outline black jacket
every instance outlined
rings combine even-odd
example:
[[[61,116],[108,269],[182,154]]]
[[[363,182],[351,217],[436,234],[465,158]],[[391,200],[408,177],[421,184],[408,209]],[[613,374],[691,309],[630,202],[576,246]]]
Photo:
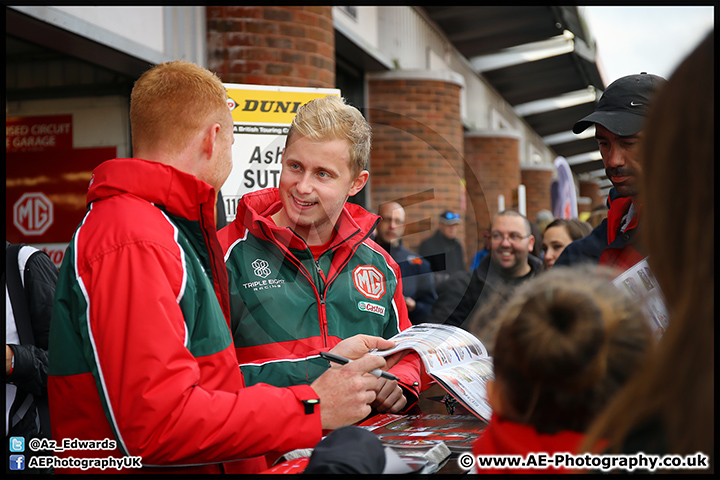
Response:
[[[470,324],[474,314],[496,294],[500,294],[506,297],[512,292],[517,285],[533,277],[543,270],[542,260],[529,253],[528,260],[531,270],[527,275],[517,278],[503,276],[494,268],[491,262],[491,255],[486,255],[482,260],[477,268],[471,272],[464,272],[453,276],[438,289],[438,299],[435,303],[431,317],[432,323],[444,323],[460,327],[466,330],[470,330]]]
[[[613,251],[614,255],[609,256],[613,263],[618,263],[618,266],[627,266],[635,263],[644,256],[638,237],[639,226],[629,227],[625,232],[617,234],[612,242],[608,243],[608,223],[619,224],[619,219],[627,212],[619,210],[624,206],[622,201],[615,201],[619,198],[614,188],[610,190],[607,204],[609,208],[608,217],[587,236],[574,241],[567,245],[553,266],[571,266],[586,263],[599,264],[601,257],[606,250]]]
[[[50,432],[38,428],[37,414],[40,402],[44,405],[45,419],[47,410],[48,337],[56,283],[58,278],[58,270],[46,253],[38,250],[30,255],[25,265],[24,272],[23,290],[25,295],[23,299],[11,298],[11,304],[20,301],[25,301],[34,343],[27,342],[23,337],[22,331],[18,323],[24,321],[15,317],[20,314],[13,309],[11,317],[5,320],[13,323],[21,338],[20,342],[7,345],[13,350],[14,365],[10,374],[6,376],[6,391],[12,384],[17,388],[9,414],[9,425],[8,437],[23,437],[27,440],[34,437],[50,438]],[[13,281],[9,278],[11,272],[6,268],[17,268],[6,265],[5,282]],[[28,473],[48,473],[48,470],[25,469]],[[26,458],[35,453],[26,451]],[[6,242],[6,253],[10,244]]]
[[[456,239],[449,239],[438,230],[433,235],[422,242],[418,249],[419,254],[429,262],[433,272],[446,272],[450,274],[459,271],[465,271],[464,252],[461,243]]]
[[[374,238],[376,242],[388,252],[398,264],[401,271],[403,286],[403,293],[405,297],[413,298],[416,303],[415,309],[407,314],[413,325],[426,322],[432,310],[433,305],[437,299],[432,272],[429,263],[403,246],[402,241],[395,247],[381,243],[378,238]]]

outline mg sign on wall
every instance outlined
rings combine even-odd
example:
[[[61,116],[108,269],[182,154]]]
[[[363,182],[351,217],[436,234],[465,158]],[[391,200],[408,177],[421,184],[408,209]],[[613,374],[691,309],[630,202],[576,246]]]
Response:
[[[6,117],[6,164],[5,197],[6,240],[11,243],[26,243],[46,252],[58,268],[74,232],[86,213],[88,184],[94,168],[102,162],[115,157],[117,148],[112,146],[73,148],[73,116],[69,114],[25,117]]]
[[[44,234],[48,228],[52,225],[54,219],[53,212],[53,203],[41,192],[24,193],[13,206],[13,223],[25,236],[36,236]]]

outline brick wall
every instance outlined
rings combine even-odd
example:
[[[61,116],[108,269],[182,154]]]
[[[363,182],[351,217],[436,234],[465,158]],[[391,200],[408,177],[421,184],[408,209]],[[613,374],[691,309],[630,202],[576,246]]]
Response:
[[[371,194],[369,207],[376,211],[381,202],[396,201],[406,209],[406,235],[404,242],[407,247],[416,251],[419,243],[437,230],[439,214],[446,209],[461,211],[464,203],[462,126],[460,115],[460,85],[441,79],[394,78],[371,78],[369,82],[369,106],[368,117],[373,129],[373,144],[370,163]],[[458,237],[462,242],[464,225]]]
[[[487,134],[467,133],[465,137],[465,175],[467,184],[468,206],[468,212],[466,218],[467,229],[466,234],[466,243],[473,251],[470,257],[482,246],[482,234],[489,225],[493,215],[498,212],[498,196],[502,194],[505,199],[505,209],[512,208],[512,191],[517,188],[521,181],[521,174],[519,158],[519,138],[514,135]]]
[[[590,200],[590,204],[587,211],[589,211],[594,207],[601,205],[605,205],[606,197],[601,195],[599,189],[599,184],[594,181],[579,181],[579,196],[584,197],[588,197]]]
[[[335,88],[335,55],[334,32],[331,6],[291,6],[285,7],[207,6],[207,34],[208,69],[217,73],[224,83],[230,83],[327,88]]]
[[[521,181],[526,189],[526,208],[527,216],[531,221],[535,221],[539,211],[544,209],[552,212],[552,204],[551,189],[553,172],[554,168],[550,166],[546,167],[529,167],[521,169]]]

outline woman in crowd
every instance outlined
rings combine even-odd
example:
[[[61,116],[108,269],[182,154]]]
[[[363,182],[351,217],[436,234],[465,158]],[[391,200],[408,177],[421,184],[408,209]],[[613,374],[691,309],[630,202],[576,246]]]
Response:
[[[546,269],[551,268],[566,246],[576,240],[586,236],[592,231],[592,227],[586,222],[576,219],[556,219],[546,226],[542,238],[543,263]]]

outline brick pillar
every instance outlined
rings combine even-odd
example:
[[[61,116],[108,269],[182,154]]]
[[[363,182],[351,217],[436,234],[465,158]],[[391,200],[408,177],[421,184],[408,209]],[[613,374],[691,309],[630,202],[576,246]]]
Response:
[[[605,204],[605,200],[600,194],[599,184],[594,181],[579,181],[579,197],[587,197],[591,200],[587,211],[590,211],[594,207]]]
[[[334,31],[331,6],[271,6],[267,7],[225,6],[206,6],[207,31],[208,69],[217,73],[224,83],[230,83],[329,88],[335,88],[335,54]]]
[[[521,181],[521,173],[519,157],[519,142],[520,138],[518,134],[494,131],[465,133],[465,174],[467,185],[468,206],[466,239],[468,245],[474,245],[474,252],[483,247],[482,234],[489,226],[491,219],[498,211],[498,196],[503,195],[505,199],[505,209],[512,208],[512,190],[517,188]]]
[[[392,71],[372,75],[369,80],[368,117],[373,129],[373,142],[370,164],[370,208],[377,210],[381,203],[394,200],[403,205],[406,211],[406,234],[403,244],[416,252],[420,242],[437,230],[439,214],[446,209],[464,213],[465,206],[462,127],[460,109],[460,93],[463,82],[462,77],[451,72],[427,71]],[[465,226],[461,225],[458,239],[463,243]],[[465,248],[466,257],[470,254]]]
[[[526,209],[528,220],[535,222],[538,212],[544,209],[552,212],[552,206],[551,187],[554,168],[551,164],[550,166],[523,166],[521,169],[521,183],[526,187]]]

